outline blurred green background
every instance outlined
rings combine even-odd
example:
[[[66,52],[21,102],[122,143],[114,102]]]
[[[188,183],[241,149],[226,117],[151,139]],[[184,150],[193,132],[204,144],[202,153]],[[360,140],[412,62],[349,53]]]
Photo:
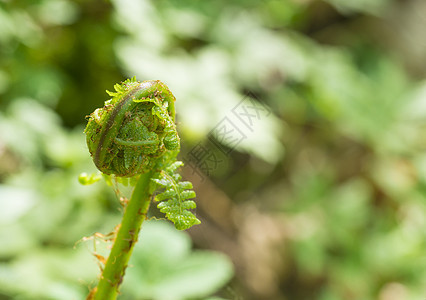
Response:
[[[84,299],[99,274],[98,262],[91,252],[105,253],[108,243],[95,231],[107,235],[120,222],[121,210],[117,195],[103,182],[90,186],[80,186],[77,180],[79,173],[95,171],[85,144],[85,117],[107,100],[105,89],[111,90],[115,83],[136,75],[139,80],[159,79],[166,83],[177,98],[178,121],[183,147],[180,157],[188,162],[183,171],[185,178],[194,181],[198,206],[196,213],[203,223],[184,233],[175,231],[164,221],[151,221],[146,224],[123,286],[121,299],[315,299],[322,300],[376,299],[383,300],[426,299],[426,141],[424,133],[426,128],[426,2],[422,0],[289,0],[210,1],[134,0],[93,1],[45,0],[0,0],[0,299]],[[220,131],[234,132],[231,139],[221,138]],[[207,149],[209,156],[201,156],[197,149]],[[153,207],[151,216],[161,217]]]

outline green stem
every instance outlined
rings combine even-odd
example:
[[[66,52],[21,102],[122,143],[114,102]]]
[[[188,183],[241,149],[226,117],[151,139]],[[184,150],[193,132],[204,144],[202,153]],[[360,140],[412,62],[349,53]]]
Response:
[[[109,256],[99,282],[93,300],[114,300],[117,296],[119,286],[123,279],[127,265],[134,247],[137,241],[139,232],[142,224],[146,217],[150,202],[150,196],[149,186],[153,171],[141,174],[130,200],[128,203],[123,216],[122,221]]]

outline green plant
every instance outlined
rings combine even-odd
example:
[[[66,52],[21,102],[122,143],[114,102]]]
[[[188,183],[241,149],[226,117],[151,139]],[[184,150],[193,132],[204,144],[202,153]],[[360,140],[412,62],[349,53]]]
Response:
[[[195,202],[189,199],[196,197],[190,182],[181,180],[181,176],[175,172],[183,164],[175,159],[180,149],[180,142],[175,123],[174,96],[163,82],[153,80],[140,82],[133,78],[114,86],[115,92],[107,92],[112,98],[105,102],[105,106],[96,110],[91,114],[85,131],[89,150],[96,166],[107,178],[113,177],[118,181],[134,186],[131,198],[125,202],[125,209],[121,224],[117,227],[112,248],[107,260],[97,287],[92,290],[87,299],[104,300],[115,299],[134,246],[136,244],[141,226],[146,217],[152,196],[157,188],[165,189],[154,198],[158,203],[158,207],[175,225],[178,230],[184,230],[200,222],[190,210],[195,208]],[[79,178],[81,183],[92,183],[100,177],[83,175]]]

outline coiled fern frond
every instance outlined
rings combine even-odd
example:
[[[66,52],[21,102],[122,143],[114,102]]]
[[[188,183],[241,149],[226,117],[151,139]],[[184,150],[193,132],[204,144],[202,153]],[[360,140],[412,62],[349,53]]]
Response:
[[[154,168],[159,158],[167,151],[179,150],[180,142],[174,121],[174,96],[162,82],[153,80],[140,82],[133,78],[114,86],[115,92],[106,91],[112,98],[105,102],[104,107],[96,109],[90,116],[89,121],[85,130],[88,148],[98,169],[105,174],[111,174],[121,177],[129,177],[148,172]]]
[[[200,222],[190,210],[195,208],[195,202],[191,199],[195,197],[191,182],[181,181],[181,176],[175,171],[183,164],[175,160],[180,149],[180,141],[175,123],[175,112],[174,103],[176,99],[166,85],[158,80],[151,80],[140,82],[133,78],[114,86],[115,92],[107,92],[112,98],[105,102],[104,106],[95,110],[90,116],[85,130],[88,149],[97,168],[107,178],[115,177],[118,182],[128,183],[134,186],[131,198],[126,204],[123,218],[115,237],[113,246],[104,268],[97,287],[93,289],[87,299],[102,300],[115,300],[121,283],[134,245],[137,241],[141,225],[146,218],[150,204],[151,196],[154,192],[153,186],[165,189],[156,196],[155,200],[159,202],[158,207],[174,225],[177,229],[184,230]],[[101,175],[92,175],[82,174],[79,179],[82,184],[90,184],[100,179]]]

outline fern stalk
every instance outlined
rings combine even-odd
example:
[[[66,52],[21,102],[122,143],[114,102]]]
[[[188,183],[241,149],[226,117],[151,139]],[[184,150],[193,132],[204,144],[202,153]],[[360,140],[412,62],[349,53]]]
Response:
[[[134,246],[137,242],[140,229],[143,222],[146,218],[147,212],[149,208],[151,195],[150,196],[149,186],[153,173],[152,171],[141,175],[135,187],[132,195],[126,207],[122,220],[109,256],[107,260],[98,285],[95,295],[94,300],[111,300],[116,299],[119,286],[123,280],[124,274]]]

